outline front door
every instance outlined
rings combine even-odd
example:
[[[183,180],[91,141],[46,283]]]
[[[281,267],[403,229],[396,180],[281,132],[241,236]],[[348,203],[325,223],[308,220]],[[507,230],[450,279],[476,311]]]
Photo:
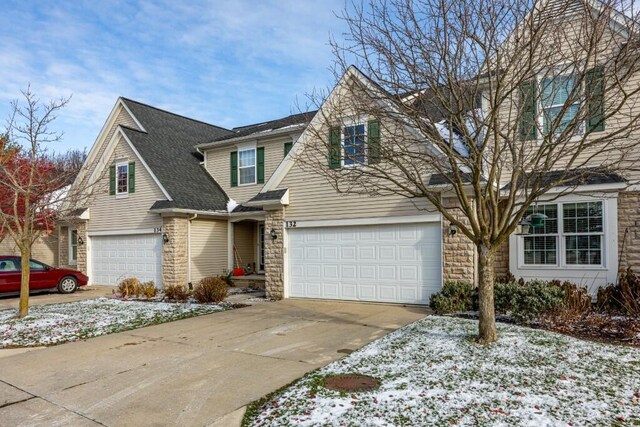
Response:
[[[265,267],[265,258],[264,254],[265,250],[265,224],[259,224],[258,229],[258,255],[259,271],[264,271]]]

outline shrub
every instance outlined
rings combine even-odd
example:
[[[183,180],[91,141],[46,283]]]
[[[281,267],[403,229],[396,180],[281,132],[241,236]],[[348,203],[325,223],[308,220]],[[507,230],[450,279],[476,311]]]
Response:
[[[165,297],[170,300],[179,301],[184,302],[188,300],[189,296],[189,292],[187,288],[183,286],[179,285],[171,285],[163,287],[163,290]]]
[[[616,285],[611,285],[599,289],[597,295],[597,305],[601,310],[613,313],[620,313],[632,316],[640,316],[640,280],[630,267],[621,273]]]
[[[156,296],[157,294],[157,289],[155,285],[154,281],[149,281],[142,284],[141,283],[142,295],[143,293],[146,298],[152,298]]]
[[[193,292],[193,297],[200,303],[218,303],[223,301],[227,296],[229,286],[227,284],[223,278],[219,277],[205,277],[197,284]]]
[[[581,316],[590,312],[592,307],[592,297],[587,288],[578,286],[568,281],[566,281],[559,285],[564,294],[564,305],[563,314],[564,316],[573,317]]]
[[[134,296],[138,296],[143,293],[142,284],[138,279],[134,278],[127,278],[118,283],[117,291],[120,297],[124,298]]]
[[[472,309],[474,289],[472,284],[464,281],[448,281],[444,283],[442,291],[431,295],[429,306],[437,313],[442,314],[456,312],[468,311]]]
[[[232,277],[233,271],[231,270],[227,271],[227,269],[224,269],[222,275],[218,276],[219,277],[224,280],[227,285],[229,286],[233,286],[233,282]]]
[[[498,283],[495,287],[495,299],[496,311],[505,314],[511,314],[516,321],[529,321],[544,315],[556,312],[565,306],[564,292],[562,287],[550,282],[534,280],[523,284],[514,282],[503,284]]]

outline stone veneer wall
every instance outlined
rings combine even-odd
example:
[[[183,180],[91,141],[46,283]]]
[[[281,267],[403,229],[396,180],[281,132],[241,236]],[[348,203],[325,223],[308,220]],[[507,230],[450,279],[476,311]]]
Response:
[[[58,248],[59,252],[59,268],[75,268],[75,266],[69,266],[69,243],[68,238],[69,228],[66,226],[59,228]]]
[[[86,222],[82,222],[77,224],[77,230],[78,240],[79,242],[81,238],[83,242],[81,246],[78,242],[77,250],[77,260],[76,269],[86,274],[87,274],[87,244],[88,240],[87,235],[87,226]]]
[[[188,231],[188,219],[183,217],[165,217],[163,220],[163,234],[166,234],[169,240],[167,243],[163,243],[162,252],[162,282],[163,287],[179,285],[186,287],[188,280],[188,243],[187,239]]]
[[[475,283],[475,246],[465,235],[458,231],[453,237],[449,232],[449,222],[445,219],[443,223],[442,235],[443,235],[442,249],[443,259],[443,281],[457,280]],[[456,199],[446,199],[442,202],[458,220],[464,223],[468,223],[468,220],[459,208],[457,210],[458,203]]]
[[[284,223],[284,208],[266,211],[265,218],[265,279],[266,297],[273,299],[282,299],[284,296],[284,245],[283,241]],[[274,240],[271,239],[270,234],[272,228],[276,233],[278,238]]]
[[[631,266],[636,272],[640,272],[640,192],[620,192],[618,199],[618,246],[620,262],[619,269],[621,271]]]

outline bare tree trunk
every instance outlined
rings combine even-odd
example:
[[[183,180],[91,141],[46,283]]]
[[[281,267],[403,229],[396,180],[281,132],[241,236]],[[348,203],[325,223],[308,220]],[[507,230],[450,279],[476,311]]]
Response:
[[[495,249],[481,243],[477,247],[478,251],[479,285],[479,334],[477,340],[478,343],[485,345],[495,342],[497,338],[495,319],[494,286],[495,275],[494,270]]]
[[[22,318],[28,316],[29,306],[29,286],[30,274],[29,261],[31,254],[30,242],[25,243],[23,240],[21,247],[21,280],[20,297],[18,318]]]

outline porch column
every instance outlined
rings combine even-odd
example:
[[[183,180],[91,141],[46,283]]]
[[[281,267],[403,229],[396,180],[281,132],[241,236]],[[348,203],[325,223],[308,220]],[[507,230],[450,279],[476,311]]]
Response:
[[[442,224],[443,246],[442,250],[443,258],[443,281],[465,281],[471,283],[475,283],[475,246],[463,233],[459,232],[452,236],[449,231],[449,222],[445,219]],[[469,221],[462,212],[459,207],[459,203],[455,198],[443,199],[443,203],[458,220],[468,225]]]
[[[76,269],[87,275],[87,246],[88,242],[87,231],[87,222],[81,222],[77,224],[77,234],[78,242],[82,241],[83,245],[77,244],[77,264]]]
[[[273,299],[282,299],[284,295],[284,244],[283,240],[284,222],[284,208],[273,210],[267,210],[265,213],[265,271],[265,288],[267,297]],[[275,240],[271,238],[271,230],[273,229],[278,237]]]
[[[168,239],[167,243],[163,242],[162,253],[162,286],[165,287],[175,285],[186,287],[188,282],[188,243],[187,239],[188,231],[188,219],[185,217],[163,217],[163,235],[166,234]]]

